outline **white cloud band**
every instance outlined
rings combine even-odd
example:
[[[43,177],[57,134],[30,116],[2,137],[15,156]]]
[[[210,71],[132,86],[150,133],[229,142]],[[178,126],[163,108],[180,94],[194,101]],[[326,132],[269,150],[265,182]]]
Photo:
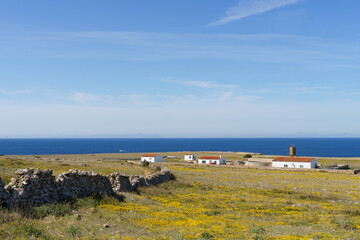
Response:
[[[256,14],[260,14],[266,12],[289,5],[294,4],[301,2],[306,0],[241,0],[237,6],[228,9],[225,17],[219,20],[209,24],[208,26],[215,26],[222,25],[227,23],[245,18]]]

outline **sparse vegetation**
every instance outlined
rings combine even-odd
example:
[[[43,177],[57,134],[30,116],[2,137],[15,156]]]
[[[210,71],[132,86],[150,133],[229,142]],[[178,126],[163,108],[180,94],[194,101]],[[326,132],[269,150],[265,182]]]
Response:
[[[360,208],[357,203],[360,196],[359,176],[335,173],[302,171],[301,172],[260,169],[231,168],[185,165],[179,160],[177,165],[167,165],[176,176],[176,180],[148,188],[140,188],[137,193],[125,193],[124,202],[111,197],[96,195],[83,199],[79,199],[68,202],[48,204],[28,209],[8,209],[0,208],[0,239],[170,239],[265,239],[269,240],[282,239],[358,239],[360,227]],[[80,167],[77,162],[60,156],[58,160],[44,160],[43,155],[38,159],[18,159],[0,158],[0,177],[10,180],[15,169],[28,167],[53,168],[57,173],[72,168],[97,171],[104,174],[114,171],[118,171],[128,174],[141,174],[149,169],[137,164],[126,163],[122,160],[114,161],[98,161],[95,155],[87,162],[91,167]],[[244,155],[229,153],[228,159],[240,159]],[[320,162],[330,163],[334,160],[320,159]],[[355,158],[352,163],[358,163]],[[105,229],[105,225],[112,226]],[[61,166],[66,163],[70,166]]]

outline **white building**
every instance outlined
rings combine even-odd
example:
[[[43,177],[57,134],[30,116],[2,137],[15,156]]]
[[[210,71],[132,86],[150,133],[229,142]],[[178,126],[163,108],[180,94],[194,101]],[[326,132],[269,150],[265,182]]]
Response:
[[[185,154],[184,156],[184,160],[187,161],[192,161],[196,160],[196,157],[192,154]]]
[[[143,161],[152,162],[163,162],[163,157],[161,155],[157,154],[144,154],[141,158],[142,163]]]
[[[199,164],[226,164],[226,159],[224,157],[220,156],[203,156],[199,158],[198,161]]]
[[[272,167],[292,168],[316,168],[317,162],[318,161],[314,158],[310,157],[277,157],[273,159],[272,163]]]

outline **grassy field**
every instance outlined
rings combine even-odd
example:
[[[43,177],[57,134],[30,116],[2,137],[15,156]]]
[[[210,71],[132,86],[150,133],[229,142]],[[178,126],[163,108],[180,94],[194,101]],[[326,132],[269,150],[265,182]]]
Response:
[[[113,198],[94,196],[65,203],[50,204],[34,208],[12,210],[0,209],[0,239],[255,239],[360,239],[360,176],[334,173],[304,171],[298,172],[260,169],[228,168],[187,165],[181,160],[170,160],[179,164],[168,166],[177,179],[154,187],[140,188],[138,193],[126,193],[124,202],[120,202]],[[94,171],[106,174],[113,171],[118,171],[130,174],[145,174],[149,170],[138,165],[128,163],[124,160],[140,158],[141,154],[83,155],[26,157],[18,156],[0,158],[0,177],[7,181],[14,176],[13,171],[19,168],[30,167],[53,168],[57,173],[71,168]],[[359,167],[360,159],[341,160],[337,159],[320,159],[319,162],[329,166],[335,163],[348,163],[352,166]],[[238,153],[222,153],[225,157],[235,160],[242,160],[242,155]],[[173,156],[177,154],[181,157],[183,153],[167,153]],[[198,155],[210,155],[210,153],[199,153]],[[86,162],[90,166],[79,166]]]

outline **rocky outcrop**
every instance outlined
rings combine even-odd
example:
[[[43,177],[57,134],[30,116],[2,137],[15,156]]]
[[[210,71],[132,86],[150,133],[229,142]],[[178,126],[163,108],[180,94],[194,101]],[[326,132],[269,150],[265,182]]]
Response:
[[[162,168],[161,171],[144,177],[140,176],[129,176],[118,173],[113,173],[108,176],[98,174],[92,171],[88,172],[76,170],[70,170],[67,172],[61,173],[56,180],[52,170],[26,169],[21,169],[16,172],[16,177],[12,179],[10,183],[6,186],[0,177],[0,205],[10,207],[15,206],[38,205],[66,200],[74,198],[82,198],[97,193],[113,196],[119,196],[120,193],[125,192],[134,191],[139,187],[159,184],[171,180],[172,175],[168,168]]]

